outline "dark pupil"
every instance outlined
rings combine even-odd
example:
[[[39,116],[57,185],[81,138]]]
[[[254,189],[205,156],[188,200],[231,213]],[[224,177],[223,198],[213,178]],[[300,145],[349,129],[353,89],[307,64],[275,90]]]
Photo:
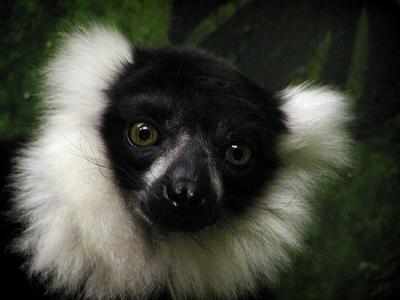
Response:
[[[146,126],[143,126],[139,128],[138,136],[140,140],[145,141],[149,139],[151,135],[150,129]]]
[[[241,160],[243,158],[244,154],[243,150],[240,146],[234,145],[232,145],[232,156],[234,160]]]

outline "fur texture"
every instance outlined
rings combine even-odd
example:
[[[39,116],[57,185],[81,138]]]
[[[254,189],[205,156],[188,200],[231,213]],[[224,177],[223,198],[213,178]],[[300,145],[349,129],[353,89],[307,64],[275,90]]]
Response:
[[[245,218],[236,218],[198,233],[199,244],[189,235],[176,233],[161,241],[149,240],[139,218],[130,213],[121,197],[109,168],[104,144],[99,133],[100,120],[108,100],[104,92],[123,68],[124,63],[134,63],[130,44],[116,31],[93,25],[89,30],[78,30],[65,38],[64,45],[46,69],[46,81],[42,125],[34,140],[22,150],[16,160],[13,184],[16,190],[15,209],[26,229],[16,245],[27,257],[30,272],[43,278],[51,289],[61,290],[67,293],[82,293],[86,297],[109,299],[118,296],[149,297],[162,287],[167,287],[173,297],[182,298],[218,296],[233,299],[249,291],[254,293],[259,282],[275,283],[279,270],[290,263],[289,253],[301,249],[303,232],[310,219],[310,202],[313,190],[322,178],[335,174],[336,169],[348,165],[349,140],[346,128],[349,118],[345,96],[328,88],[305,85],[288,88],[280,93],[281,109],[286,115],[286,124],[289,130],[280,137],[278,153],[284,163],[253,208],[249,209]]]

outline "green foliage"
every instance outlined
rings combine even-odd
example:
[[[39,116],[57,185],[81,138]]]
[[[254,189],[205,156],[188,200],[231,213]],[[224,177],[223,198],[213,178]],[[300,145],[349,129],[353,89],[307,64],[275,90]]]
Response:
[[[2,36],[2,42],[0,45],[0,76],[2,84],[0,90],[0,136],[9,137],[21,133],[30,131],[37,114],[37,96],[39,81],[39,74],[36,68],[41,61],[42,57],[47,54],[46,38],[49,32],[48,25],[52,24],[52,18],[47,18],[49,13],[40,1],[16,1],[12,8],[12,13],[7,20],[2,20],[5,24],[1,28],[9,28]],[[63,12],[63,6],[58,9]]]
[[[350,71],[348,77],[346,86],[346,90],[350,92],[353,100],[355,104],[359,102],[362,96],[365,78],[365,74],[367,70],[368,49],[368,19],[367,14],[364,8],[358,21],[357,32],[354,44],[352,57]]]
[[[75,11],[69,16],[65,16],[73,23],[87,23],[88,20],[96,20],[107,23],[114,24],[136,43],[143,45],[164,45],[168,44],[168,35],[171,7],[171,2],[168,0],[143,0],[131,1],[129,0],[115,1],[75,0],[72,6]]]
[[[199,23],[186,40],[186,44],[190,46],[194,46],[198,45],[203,39],[215,31],[220,26],[235,14],[240,8],[244,6],[250,2],[250,0],[238,0],[234,1],[229,1],[225,4],[217,8],[216,11],[212,11],[200,24]]]
[[[301,66],[294,70],[289,76],[293,79],[292,83],[299,84],[305,81],[309,80],[313,81],[317,81],[321,79],[322,72],[326,63],[328,59],[329,51],[331,47],[332,40],[332,36],[330,30],[328,30],[323,38],[317,46],[314,51],[313,55],[309,56],[307,63],[303,66]]]

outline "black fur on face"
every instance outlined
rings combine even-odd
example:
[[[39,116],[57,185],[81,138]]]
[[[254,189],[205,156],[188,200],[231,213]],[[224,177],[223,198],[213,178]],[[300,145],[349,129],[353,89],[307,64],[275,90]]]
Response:
[[[279,163],[275,150],[278,136],[284,129],[282,112],[278,108],[279,101],[218,59],[199,51],[172,48],[154,49],[135,49],[134,50],[134,63],[126,65],[123,71],[106,93],[111,102],[105,113],[101,130],[117,182],[129,206],[137,210],[147,219],[164,229],[179,231],[196,231],[216,221],[225,210],[234,213],[242,213],[256,201],[277,168]],[[137,123],[152,127],[157,133],[157,139],[154,144],[148,147],[137,146],[130,141],[129,134],[133,125]],[[230,163],[227,153],[231,147],[234,159],[239,159],[245,151],[250,157],[244,165]]]

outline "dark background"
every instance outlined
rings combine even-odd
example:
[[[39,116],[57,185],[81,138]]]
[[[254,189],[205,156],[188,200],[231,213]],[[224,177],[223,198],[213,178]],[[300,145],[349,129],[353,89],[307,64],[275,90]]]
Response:
[[[357,119],[353,129],[357,144],[354,151],[357,163],[353,169],[346,171],[341,180],[325,188],[315,206],[317,217],[309,233],[306,251],[295,260],[295,266],[284,275],[277,289],[278,299],[391,299],[400,293],[400,73],[400,1],[277,1],[236,0],[198,1],[167,0],[107,1],[59,0],[3,1],[0,6],[0,138],[6,140],[22,135],[29,135],[36,124],[39,97],[40,68],[58,45],[58,32],[67,30],[74,24],[95,20],[114,24],[138,45],[161,46],[170,44],[202,47],[222,56],[257,83],[269,90],[278,90],[290,84],[310,80],[323,84],[330,84],[348,92]]]

